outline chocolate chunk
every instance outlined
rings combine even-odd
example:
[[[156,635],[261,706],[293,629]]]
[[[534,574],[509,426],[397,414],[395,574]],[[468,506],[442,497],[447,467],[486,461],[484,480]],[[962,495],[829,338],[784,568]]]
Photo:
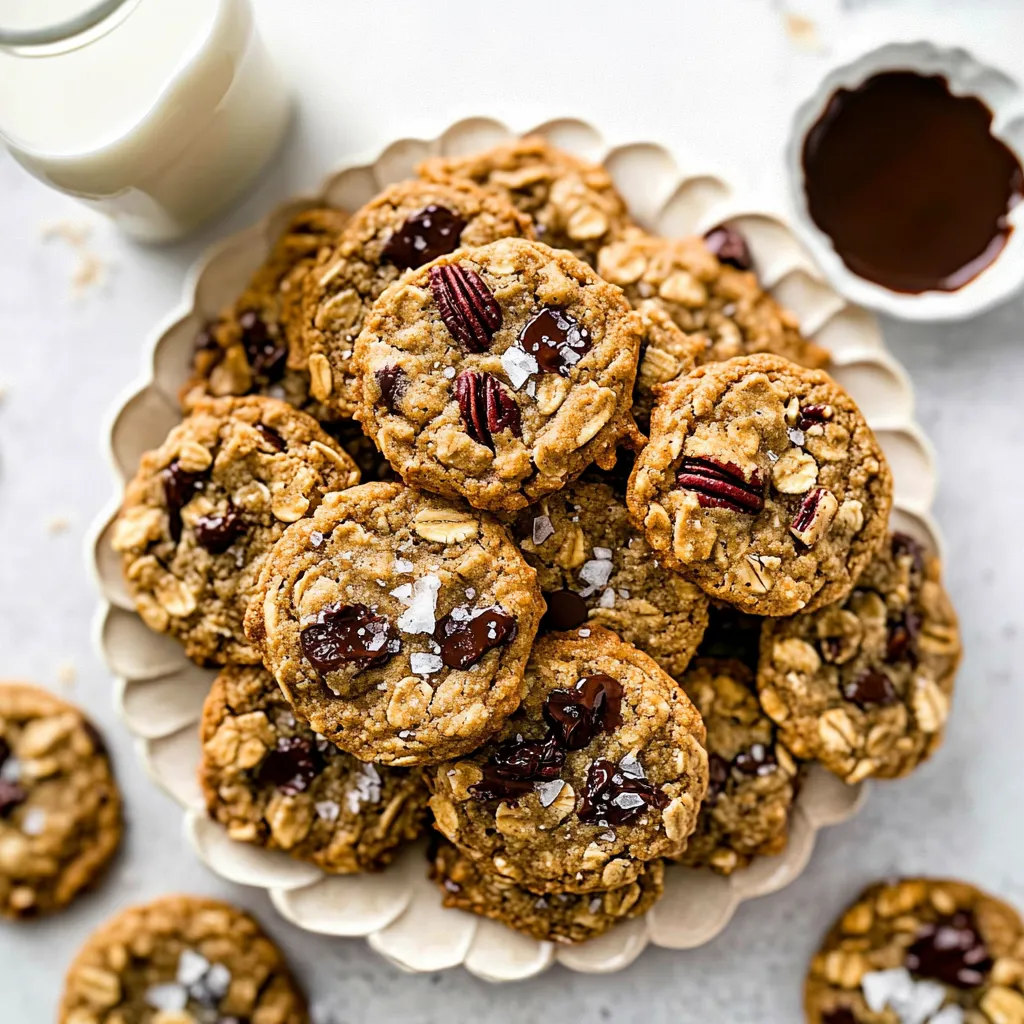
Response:
[[[891,679],[881,671],[865,670],[852,680],[844,684],[842,688],[844,699],[857,705],[863,709],[873,705],[881,706],[890,705],[897,702],[899,698]]]
[[[163,489],[169,515],[169,532],[171,539],[177,543],[181,539],[182,527],[181,510],[203,487],[206,473],[194,473],[183,470],[176,459],[162,473]]]
[[[456,213],[438,204],[431,204],[408,218],[401,227],[392,234],[382,251],[382,257],[401,269],[407,269],[419,267],[458,248],[461,234],[467,222]]]
[[[743,271],[750,270],[753,265],[752,256],[745,240],[741,234],[733,228],[727,225],[720,225],[707,232],[704,236],[704,240],[707,247],[723,264],[727,264]]]
[[[454,393],[458,403],[467,434],[480,444],[495,451],[494,435],[508,428],[516,438],[522,436],[520,411],[514,399],[497,378],[490,374],[464,370],[455,381]]]
[[[710,753],[708,757],[709,767],[709,784],[704,800],[704,804],[711,807],[715,806],[726,787],[730,776],[731,766],[726,759],[715,753]]]
[[[547,610],[542,620],[541,629],[559,631],[572,630],[588,621],[588,605],[578,593],[568,590],[560,590],[545,595]]]
[[[886,656],[886,661],[891,664],[906,660],[916,663],[917,657],[917,642],[921,629],[921,616],[912,608],[907,607],[899,620],[889,621]]]
[[[748,750],[742,751],[733,759],[732,766],[738,771],[747,775],[761,777],[769,775],[777,770],[778,764],[773,747],[760,743],[754,743]]]
[[[264,439],[274,450],[279,452],[285,450],[287,446],[285,439],[276,431],[262,423],[257,423],[256,429]]]
[[[891,547],[894,558],[910,556],[913,567],[917,573],[923,572],[925,553],[923,546],[914,538],[904,533],[897,532],[892,535]]]
[[[621,712],[622,686],[617,680],[604,674],[582,677],[571,690],[556,689],[551,692],[543,703],[543,715],[552,728],[560,743],[566,750],[582,750],[600,731],[612,732],[622,724]]]
[[[246,527],[241,515],[230,503],[223,515],[205,516],[198,517],[195,523],[194,530],[197,542],[210,553],[218,555],[227,551]]]
[[[920,978],[933,979],[949,986],[964,989],[979,987],[984,984],[994,964],[985,942],[978,930],[973,914],[967,911],[960,911],[935,923],[926,923],[918,930],[914,942],[906,950],[905,965],[912,974]]]
[[[732,463],[720,463],[706,458],[683,458],[677,474],[676,485],[681,488],[694,491],[701,507],[727,509],[734,512],[756,514],[764,509],[764,483],[758,472],[754,470],[748,482],[740,469]]]
[[[651,809],[662,809],[668,805],[669,799],[663,792],[646,780],[626,777],[613,762],[599,758],[591,764],[584,790],[577,808],[577,816],[581,822],[615,827],[634,823]]]
[[[214,336],[211,324],[205,324],[197,333],[194,339],[193,344],[194,352],[198,353],[206,351],[216,351],[219,347],[216,339]]]
[[[277,381],[284,375],[287,353],[287,348],[281,341],[273,337],[264,321],[253,311],[245,311],[239,318],[238,322],[242,332],[241,340],[246,353],[248,363],[254,376],[267,382]]]
[[[565,752],[560,748],[553,734],[541,740],[529,740],[519,736],[500,745],[482,768],[483,780],[469,788],[471,795],[478,800],[514,799],[525,795],[533,790],[533,783],[557,778],[565,763]]]
[[[408,378],[405,372],[400,366],[395,365],[382,368],[375,371],[375,377],[381,392],[381,399],[386,410],[393,415],[397,410],[397,403],[406,392],[408,385]]]
[[[463,606],[454,610],[437,622],[433,636],[440,649],[440,655],[444,665],[454,669],[464,669],[476,663],[487,651],[511,642],[516,634],[516,623],[514,618],[494,606],[473,612]]]
[[[832,406],[823,404],[812,404],[800,408],[796,426],[799,430],[804,431],[815,425],[823,425],[832,420],[834,413]]]
[[[592,340],[589,331],[583,327],[569,314],[563,310],[551,307],[543,309],[528,322],[519,334],[518,345],[525,351],[535,356],[540,370],[547,373],[557,373],[567,377],[575,366],[591,348]]]
[[[303,628],[300,638],[303,654],[317,672],[323,674],[337,669],[346,664],[354,664],[362,668],[382,665],[400,650],[401,642],[387,618],[376,614],[367,606],[359,603],[351,605],[334,604],[319,612],[316,623]]]
[[[311,782],[323,768],[322,758],[310,739],[301,736],[279,737],[275,748],[263,760],[258,769],[258,776],[261,783],[273,785],[286,795],[295,795],[306,790]]]
[[[479,275],[472,270],[455,263],[430,269],[429,284],[441,317],[453,338],[462,343],[468,351],[478,353],[487,351],[494,333],[502,324],[502,311],[496,300]]]

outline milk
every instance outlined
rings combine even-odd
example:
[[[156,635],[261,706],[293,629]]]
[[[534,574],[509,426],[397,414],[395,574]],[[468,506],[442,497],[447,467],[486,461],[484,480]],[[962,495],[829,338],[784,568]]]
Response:
[[[166,240],[183,234],[240,192],[264,165],[282,137],[290,113],[287,92],[256,33],[248,0],[128,0],[104,21],[69,40],[41,46],[0,49],[0,129],[14,157],[36,177],[112,216],[129,233],[148,240]],[[96,4],[94,0],[0,0],[0,27],[32,28],[65,20]]]

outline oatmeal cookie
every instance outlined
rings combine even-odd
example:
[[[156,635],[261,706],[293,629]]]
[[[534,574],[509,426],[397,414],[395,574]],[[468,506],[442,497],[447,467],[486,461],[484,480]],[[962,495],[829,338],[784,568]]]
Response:
[[[265,563],[245,627],[297,713],[318,732],[359,759],[403,766],[434,763],[473,750],[499,729],[520,702],[523,669],[544,608],[534,570],[526,564],[505,529],[492,517],[393,483],[373,483],[328,496],[314,516],[290,527]]]
[[[181,640],[189,657],[200,664],[259,664],[259,654],[243,635],[243,617],[264,559],[287,525],[315,510],[324,494],[358,483],[359,474],[351,460],[311,417],[276,399],[252,397],[201,400],[159,448],[144,455],[135,479],[129,484],[113,535],[113,546],[122,556],[125,580],[142,618],[150,628]]]
[[[703,337],[703,350],[697,354],[697,363],[719,362],[739,356],[769,353],[810,368],[822,368],[829,362],[828,352],[802,337],[796,318],[782,307],[760,286],[755,275],[717,257],[702,238],[669,239],[639,234],[602,249],[598,262],[598,271],[608,282],[621,286],[634,307],[647,301],[661,307],[686,335]],[[659,376],[665,377],[674,354],[671,347],[664,353],[657,337],[653,337],[644,358],[662,367]]]
[[[257,393],[283,399],[320,419],[327,414],[310,395],[309,374],[299,316],[303,278],[322,250],[333,247],[349,216],[342,211],[322,206],[301,210],[293,216],[238,300],[197,336],[190,379],[181,392],[182,405],[189,410],[200,398],[235,396]]]
[[[430,802],[439,831],[482,868],[537,893],[584,893],[618,888],[637,880],[646,862],[683,853],[709,780],[701,717],[681,689],[646,655],[597,626],[542,637],[535,645],[526,669],[524,703],[493,742],[462,759],[435,767],[427,776],[433,793]]]
[[[411,181],[393,185],[354,215],[334,248],[325,252],[305,279],[301,308],[301,320],[313,396],[338,417],[351,416],[358,405],[358,389],[350,362],[355,341],[370,307],[383,291],[406,271],[420,267],[463,246],[481,246],[501,238],[534,236],[529,222],[501,195],[463,180],[444,183]]]
[[[700,641],[708,621],[708,600],[700,589],[660,564],[640,531],[631,524],[624,499],[607,483],[580,481],[523,511],[513,529],[525,558],[535,568],[549,608],[541,628],[568,631],[588,622],[606,627],[654,658],[669,675],[678,675],[686,668]]]
[[[468,156],[431,158],[418,167],[421,177],[437,181],[468,180],[505,193],[514,206],[532,220],[538,240],[554,248],[566,249],[593,266],[602,247],[636,230],[623,200],[605,169],[551,146],[542,137],[532,136],[499,145],[489,150]]]
[[[660,859],[646,863],[635,881],[609,891],[580,894],[572,893],[556,893],[539,896],[500,875],[481,870],[480,865],[460,852],[453,844],[441,840],[433,854],[430,874],[442,889],[444,907],[463,910],[497,921],[538,941],[565,944],[579,943],[601,936],[621,921],[643,916],[662,895],[664,888],[664,864]]]
[[[768,620],[763,625],[758,683],[763,707],[778,724],[784,742],[800,758],[815,759],[851,784],[871,776],[890,778],[905,776],[936,750],[942,741],[961,650],[956,614],[943,587],[939,561],[910,536],[892,533],[859,579],[846,601],[788,619]]]
[[[256,667],[228,667],[220,673],[204,704],[201,726],[202,755],[199,775],[210,817],[224,825],[230,838],[288,852],[330,873],[347,874],[378,869],[389,863],[397,849],[419,836],[425,824],[428,792],[420,772],[364,763],[337,748],[296,718],[272,676]]]
[[[79,952],[68,971],[58,1017],[59,1024],[242,1024],[310,1024],[305,1001],[282,955],[251,916],[227,903],[177,894],[124,910],[95,931]]]
[[[709,867],[725,876],[749,864],[755,856],[781,854],[787,845],[790,814],[797,794],[799,769],[791,754],[778,742],[774,725],[761,709],[755,694],[753,673],[739,661],[703,659],[692,664],[679,681],[702,716],[706,729],[710,780],[695,832],[679,862],[691,867]]]
[[[823,372],[804,369],[775,356],[759,355],[702,366],[685,378],[664,387],[652,418],[651,441],[638,457],[628,488],[628,508],[661,558],[713,596],[751,614],[779,616],[812,610],[845,597],[883,540],[892,500],[892,479],[886,460],[869,426],[850,397]]]
[[[612,466],[618,442],[635,443],[637,433],[630,409],[642,325],[618,291],[599,279],[590,268],[566,252],[524,240],[508,239],[477,249],[463,249],[405,277],[379,299],[356,344],[355,369],[360,378],[362,401],[356,416],[406,483],[494,510],[515,511],[567,484],[593,462]]]
[[[836,921],[811,963],[805,986],[805,1006],[808,1024],[1018,1024],[1024,1020],[1024,926],[1016,909],[968,884],[957,881],[922,878],[909,878],[873,884]]]
[[[118,849],[122,833],[121,799],[100,734],[78,709],[35,686],[4,681],[0,685],[0,917],[22,919],[60,910],[98,879]]]

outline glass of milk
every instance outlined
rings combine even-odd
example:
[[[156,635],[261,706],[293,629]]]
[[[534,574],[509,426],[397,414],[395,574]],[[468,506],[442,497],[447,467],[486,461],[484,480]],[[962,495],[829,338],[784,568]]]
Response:
[[[180,237],[235,196],[251,182],[275,150],[287,125],[290,107],[288,92],[256,32],[249,0],[0,0],[0,135],[15,159],[37,178],[111,216],[129,235],[156,242]]]

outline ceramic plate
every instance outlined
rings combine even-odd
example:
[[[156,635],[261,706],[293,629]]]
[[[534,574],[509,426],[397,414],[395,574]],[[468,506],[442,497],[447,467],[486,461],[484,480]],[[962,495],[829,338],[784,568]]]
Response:
[[[195,775],[200,752],[196,724],[213,674],[190,664],[175,641],[148,631],[134,612],[109,541],[111,519],[142,452],[157,446],[180,417],[175,396],[187,373],[195,332],[237,295],[288,218],[300,206],[323,201],[354,210],[390,183],[412,176],[414,165],[427,156],[475,151],[513,135],[508,127],[483,118],[458,122],[436,140],[398,140],[369,160],[350,163],[329,178],[321,194],[285,204],[259,225],[222,243],[194,268],[182,307],[154,332],[151,376],[129,391],[112,415],[108,437],[117,490],[93,538],[92,557],[102,600],[96,627],[99,649],[119,683],[119,706],[148,773],[184,807],[186,832],[199,856],[214,872],[234,882],[267,889],[279,913],[303,929],[331,935],[363,936],[384,956],[409,971],[433,971],[462,964],[478,977],[500,982],[533,976],[556,961],[581,972],[612,972],[629,964],[649,944],[678,949],[700,946],[722,931],[742,901],[782,889],[799,875],[811,854],[816,831],[854,815],[864,798],[864,787],[847,787],[826,772],[812,773],[796,805],[787,852],[763,858],[727,879],[709,872],[669,867],[664,898],[644,918],[624,923],[603,937],[575,948],[537,942],[463,912],[443,909],[435,886],[427,880],[422,843],[407,850],[386,873],[333,878],[288,856],[228,840],[223,829],[206,818]],[[654,232],[673,236],[698,232],[727,220],[748,239],[761,281],[800,318],[804,332],[832,352],[835,378],[855,397],[880,438],[894,469],[898,525],[936,549],[941,544],[929,512],[935,486],[932,453],[913,417],[914,400],[906,375],[886,350],[874,317],[839,297],[777,214],[744,196],[719,173],[680,161],[656,143],[607,144],[595,129],[578,121],[558,120],[535,129],[560,146],[605,165],[641,223]]]

